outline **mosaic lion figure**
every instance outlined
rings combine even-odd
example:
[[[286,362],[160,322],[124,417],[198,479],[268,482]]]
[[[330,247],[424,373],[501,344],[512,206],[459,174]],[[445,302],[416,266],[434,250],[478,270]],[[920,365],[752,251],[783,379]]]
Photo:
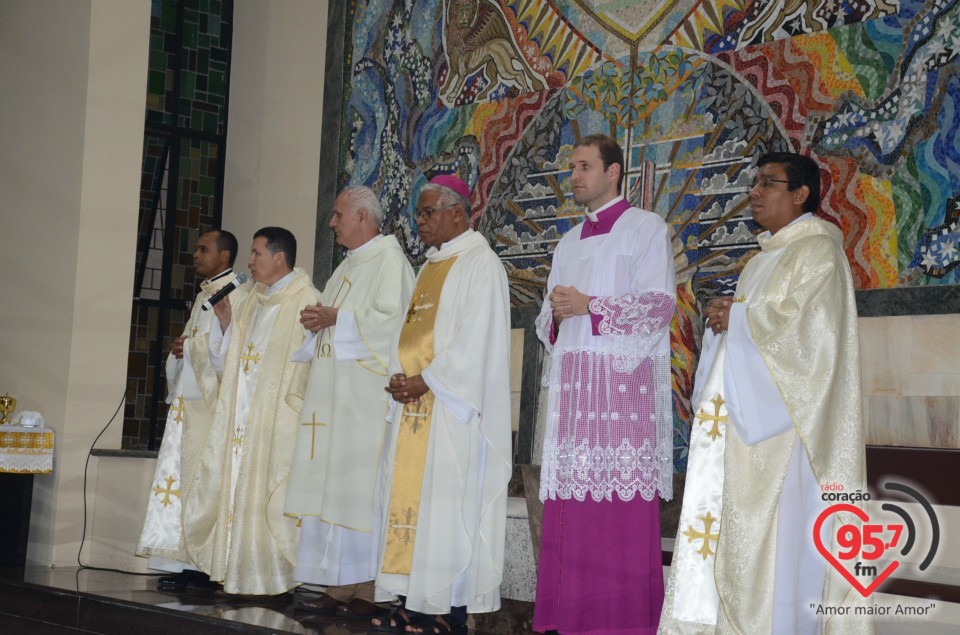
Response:
[[[445,27],[444,50],[448,63],[448,72],[442,96],[448,103],[453,104],[464,89],[467,79],[481,69],[488,82],[477,96],[477,101],[485,99],[500,82],[517,87],[522,92],[534,92],[543,90],[547,87],[542,79],[530,66],[521,53],[508,24],[498,5],[490,0],[445,0]]]

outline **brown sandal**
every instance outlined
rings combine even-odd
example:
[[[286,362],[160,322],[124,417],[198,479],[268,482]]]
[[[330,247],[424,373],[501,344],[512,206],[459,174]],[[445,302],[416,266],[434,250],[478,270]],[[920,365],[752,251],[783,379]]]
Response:
[[[391,611],[389,615],[378,618],[372,618],[380,623],[375,625],[372,619],[367,628],[368,632],[375,633],[389,633],[399,635],[406,634],[406,627],[420,624],[420,614],[410,615],[404,607],[397,607]]]

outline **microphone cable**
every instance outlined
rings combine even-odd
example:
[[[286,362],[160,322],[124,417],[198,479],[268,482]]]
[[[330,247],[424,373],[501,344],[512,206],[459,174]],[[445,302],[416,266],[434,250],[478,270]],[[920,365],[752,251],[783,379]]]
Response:
[[[83,475],[83,519],[81,539],[77,555],[77,562],[79,566],[77,573],[77,582],[79,586],[79,571],[86,570],[110,572],[138,576],[161,576],[166,575],[170,572],[143,572],[129,571],[113,568],[85,565],[81,560],[82,549],[85,541],[88,511],[87,500],[87,487],[89,462],[95,445],[113,422],[122,408],[125,402],[126,391],[124,390],[117,408],[111,417],[93,441],[89,449],[86,457]]]

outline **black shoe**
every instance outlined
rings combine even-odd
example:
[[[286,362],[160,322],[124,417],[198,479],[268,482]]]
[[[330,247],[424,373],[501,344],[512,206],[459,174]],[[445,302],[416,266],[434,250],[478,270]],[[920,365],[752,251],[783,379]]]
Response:
[[[159,577],[157,587],[159,591],[174,592],[184,592],[191,586],[202,588],[212,588],[218,586],[216,583],[211,582],[209,576],[201,571],[185,569],[179,573],[171,576]]]
[[[389,616],[391,611],[389,607],[383,607],[371,602],[355,598],[346,603],[337,606],[335,614],[340,617],[358,618],[370,620],[374,618],[381,618]]]

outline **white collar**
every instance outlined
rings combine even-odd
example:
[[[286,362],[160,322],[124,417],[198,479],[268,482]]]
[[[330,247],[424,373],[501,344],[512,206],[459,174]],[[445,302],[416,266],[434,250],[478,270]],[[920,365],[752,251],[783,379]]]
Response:
[[[598,215],[609,207],[615,204],[624,199],[624,196],[617,196],[607,203],[602,206],[597,210],[593,212],[585,208],[585,213],[588,218],[593,222],[597,222],[598,218]]]
[[[233,273],[233,268],[228,268],[220,273],[212,277],[205,280],[204,283],[208,284],[227,276]]]
[[[378,234],[360,246],[354,249],[347,251],[347,255],[353,255],[358,253],[366,249],[371,246],[384,237],[382,234]]]
[[[295,278],[295,271],[292,271],[272,285],[266,288],[264,293],[268,297],[288,286]]]
[[[454,244],[462,239],[472,233],[472,229],[469,228],[461,234],[446,242],[441,245],[440,250],[442,250]]]

